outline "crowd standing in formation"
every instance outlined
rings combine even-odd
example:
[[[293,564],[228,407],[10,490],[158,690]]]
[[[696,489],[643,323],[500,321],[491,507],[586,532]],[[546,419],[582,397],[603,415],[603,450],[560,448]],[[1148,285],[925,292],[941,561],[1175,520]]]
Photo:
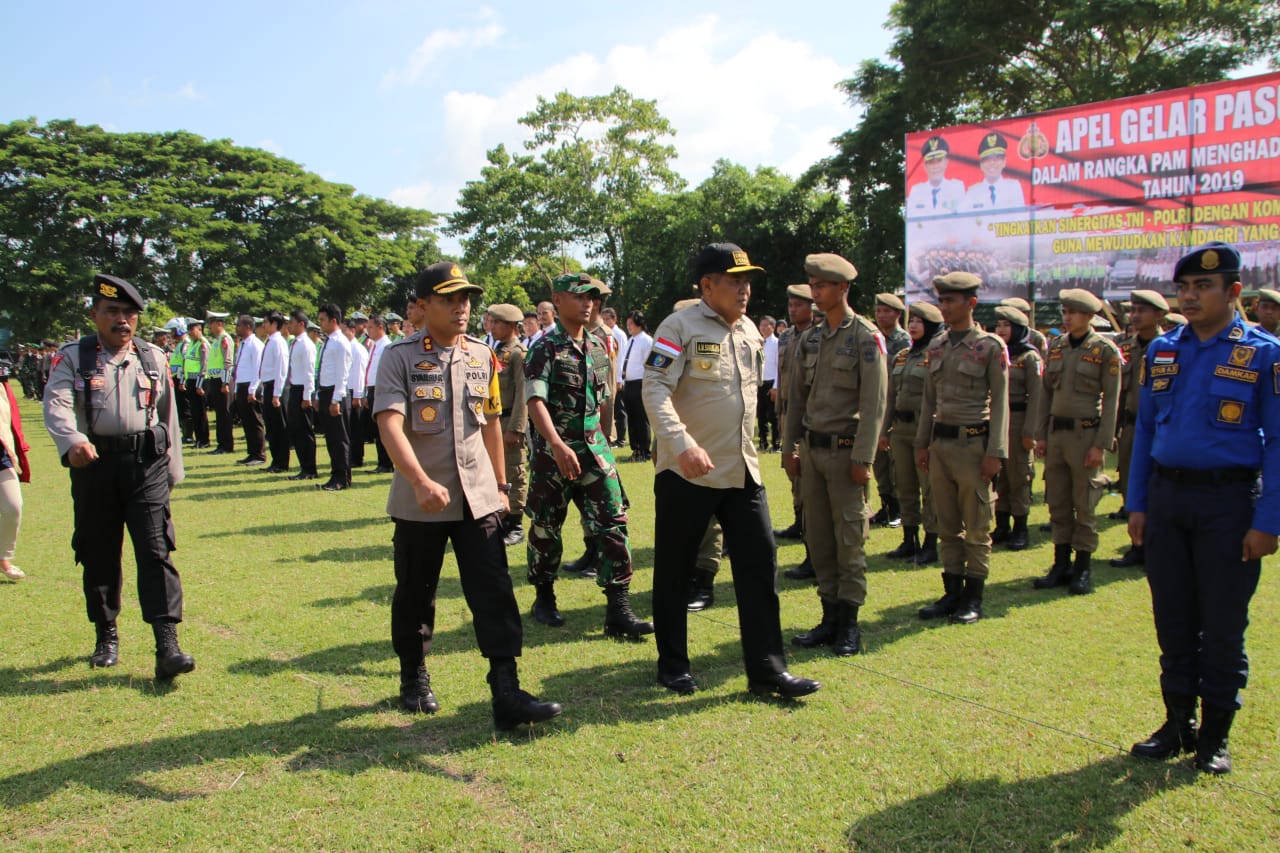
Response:
[[[71,478],[74,556],[82,564],[87,615],[97,634],[91,666],[117,665],[123,531],[133,539],[142,615],[155,631],[157,679],[191,672],[196,662],[177,645],[183,599],[168,497],[183,475],[182,447],[234,454],[237,420],[247,453],[237,464],[302,481],[317,479],[317,432],[330,460],[323,491],[344,491],[372,441],[379,474],[393,473],[386,509],[394,524],[393,647],[400,661],[400,703],[411,713],[438,710],[426,662],[434,630],[435,598],[446,543],[454,548],[480,651],[489,662],[495,724],[502,728],[548,720],[562,709],[520,690],[516,664],[523,638],[505,547],[525,542],[535,622],[564,626],[554,590],[561,571],[594,577],[605,595],[604,634],[635,641],[656,633],[658,683],[681,695],[698,690],[687,647],[687,614],[714,605],[713,582],[723,555],[729,558],[738,606],[744,667],[750,691],[795,699],[821,687],[788,672],[779,614],[775,536],[803,539],[806,559],[784,575],[816,582],[821,618],[791,644],[847,656],[863,650],[857,615],[868,597],[865,548],[870,524],[902,527],[902,542],[888,557],[942,566],[943,595],[918,613],[962,625],[981,621],[992,545],[1024,550],[1036,459],[1041,457],[1055,561],[1034,587],[1090,593],[1105,452],[1117,449],[1130,546],[1111,566],[1143,566],[1152,592],[1167,720],[1133,754],[1160,759],[1191,751],[1204,772],[1230,772],[1228,736],[1248,674],[1243,635],[1262,557],[1276,551],[1280,498],[1263,486],[1280,475],[1280,292],[1262,290],[1256,327],[1239,316],[1241,254],[1223,243],[1209,244],[1178,259],[1172,278],[1182,316],[1157,289],[1132,292],[1129,336],[1117,344],[1095,331],[1103,304],[1086,289],[1061,291],[1063,333],[1046,342],[1023,299],[1004,299],[992,334],[973,320],[984,278],[964,268],[933,276],[934,303],[878,293],[873,319],[855,313],[848,296],[858,270],[839,254],[807,256],[807,283],[789,285],[787,324],[746,316],[756,267],[738,245],[705,246],[691,262],[697,297],[681,301],[650,337],[644,314],[627,314],[623,333],[606,284],[586,274],[563,274],[534,312],[503,304],[487,306],[483,339],[466,334],[477,286],[451,261],[425,268],[405,301],[406,318],[321,306],[314,324],[304,311],[237,316],[233,336],[221,312],[173,321],[146,343],[134,335],[144,300],[126,280],[96,275],[90,315],[97,333],[24,359],[18,370],[29,395],[43,398],[45,422]],[[656,509],[652,624],[632,611],[628,503],[613,451],[629,439],[632,461],[654,461]],[[12,581],[25,576],[11,563],[23,503],[16,483],[30,477],[15,401],[6,381],[0,408],[0,567]],[[773,532],[759,453],[777,450],[792,487],[793,525]],[[587,553],[562,566],[568,502],[579,508]],[[874,478],[881,510],[870,512]]]

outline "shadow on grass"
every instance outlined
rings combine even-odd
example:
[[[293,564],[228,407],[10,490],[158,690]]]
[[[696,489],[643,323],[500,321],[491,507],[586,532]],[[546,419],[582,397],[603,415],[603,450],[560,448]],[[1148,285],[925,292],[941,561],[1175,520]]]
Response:
[[[393,531],[391,520],[382,515],[343,519],[312,519],[294,523],[285,523],[242,528],[238,532],[242,534],[271,536],[301,533],[313,534],[332,533],[346,533],[357,527],[378,526],[385,526],[388,542]],[[223,532],[212,532],[205,534],[206,538],[217,538],[227,535]]]
[[[86,653],[82,656],[67,656],[29,668],[0,668],[0,696],[53,696],[121,687],[130,688],[147,695],[163,695],[174,691],[178,682],[159,682],[123,668],[94,669],[89,666],[88,659],[92,643],[86,640]],[[150,662],[150,655],[144,652],[146,659]]]
[[[855,823],[845,832],[848,850],[940,850],[947,849],[1012,850],[1101,849],[1116,841],[1124,832],[1121,822],[1130,811],[1170,788],[1194,783],[1197,774],[1189,768],[1115,755],[1078,769],[1028,780],[1006,781],[994,778],[954,782],[941,789],[893,806]]]

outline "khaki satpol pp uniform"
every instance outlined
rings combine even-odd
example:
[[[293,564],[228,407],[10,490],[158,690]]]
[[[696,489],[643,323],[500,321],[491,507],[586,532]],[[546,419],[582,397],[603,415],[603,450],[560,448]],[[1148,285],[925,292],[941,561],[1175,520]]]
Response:
[[[1120,411],[1117,422],[1118,438],[1118,460],[1119,486],[1123,497],[1128,495],[1128,470],[1132,455],[1133,442],[1138,412],[1141,367],[1148,345],[1160,334],[1157,328],[1156,336],[1144,341],[1135,335],[1125,341],[1121,347],[1123,359],[1120,393]],[[1146,304],[1166,314],[1170,306],[1164,296],[1155,291],[1147,290],[1137,290],[1130,293],[1131,304]]]
[[[498,364],[498,376],[502,408],[501,423],[503,432],[514,432],[522,437],[515,447],[504,445],[507,482],[512,486],[509,495],[510,517],[518,521],[522,517],[527,497],[527,444],[524,438],[527,431],[528,420],[525,393],[524,362],[526,350],[517,337],[509,341],[496,341],[493,348]],[[523,313],[515,305],[499,304],[491,306],[488,310],[497,320],[518,324],[523,320]]]
[[[927,534],[937,534],[936,521],[928,478],[922,475],[917,466],[914,444],[928,376],[928,342],[922,347],[901,349],[893,358],[889,373],[889,387],[885,419],[882,428],[882,435],[888,438],[895,472],[895,481],[904,529],[923,527]],[[931,323],[942,323],[942,317],[935,305],[913,302],[909,308]]]
[[[996,511],[1008,513],[1015,519],[1025,519],[1031,509],[1031,486],[1034,476],[1034,451],[1025,449],[1023,439],[1035,439],[1043,386],[1043,360],[1034,342],[1027,340],[1031,348],[1010,357],[1009,378],[1009,424],[1008,457],[998,477]],[[1008,306],[1001,306],[996,309],[997,317],[1027,327],[1028,319],[1023,312]]]

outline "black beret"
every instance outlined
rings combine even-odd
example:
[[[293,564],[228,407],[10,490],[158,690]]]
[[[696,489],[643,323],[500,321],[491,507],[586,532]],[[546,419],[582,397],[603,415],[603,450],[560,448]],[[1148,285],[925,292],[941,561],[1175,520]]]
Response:
[[[145,303],[142,297],[135,287],[125,280],[119,277],[103,274],[96,274],[93,280],[93,299],[95,303],[102,299],[110,299],[129,303],[135,306],[140,311],[145,309]]]

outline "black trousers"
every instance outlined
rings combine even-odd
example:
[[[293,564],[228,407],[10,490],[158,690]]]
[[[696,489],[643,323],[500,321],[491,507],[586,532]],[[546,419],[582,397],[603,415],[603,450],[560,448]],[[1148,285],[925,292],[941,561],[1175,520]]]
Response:
[[[217,448],[228,452],[234,451],[234,435],[231,410],[233,401],[230,389],[224,394],[224,381],[219,378],[210,378],[205,381],[205,389],[208,408],[216,414],[215,432]]]
[[[179,575],[169,555],[176,547],[170,511],[167,458],[144,459],[132,452],[101,452],[98,460],[83,468],[70,468],[74,523],[72,546],[75,558],[83,567],[82,579],[88,619],[92,622],[114,621],[121,609],[123,533],[127,527],[136,560],[138,593],[144,622],[180,622],[182,618],[183,596]]]
[[[471,612],[479,650],[487,658],[518,657],[522,650],[522,625],[508,567],[500,513],[495,512],[476,520],[464,504],[464,519],[450,522],[420,522],[394,519],[394,568],[396,583],[391,606],[391,642],[400,662],[402,675],[412,675],[430,651],[434,630],[437,590],[446,544],[451,543],[457,560],[464,597]]]
[[[347,415],[349,442],[349,465],[354,468],[363,466],[364,462],[365,445],[369,427],[369,417],[365,399],[361,399],[359,408],[353,404],[354,399],[349,395],[345,402]]]
[[[627,405],[623,393],[618,393],[614,402],[614,425],[616,440],[619,444],[628,441],[628,422]]]
[[[370,415],[370,424],[379,467],[390,469],[395,467],[381,440],[377,421],[371,414],[374,410],[375,396],[375,387],[366,387],[365,409]]]
[[[758,446],[763,450],[780,447],[780,434],[775,405],[769,393],[774,387],[774,380],[762,382],[758,387],[757,396],[757,430]]]
[[[297,457],[301,472],[317,474],[314,408],[302,408],[304,387],[300,385],[289,385],[286,420],[290,443]]]
[[[270,466],[287,470],[290,466],[290,439],[287,422],[288,393],[282,394],[281,406],[277,407],[272,403],[276,392],[274,380],[262,384],[261,388],[263,417],[265,428],[265,436],[271,452]]]
[[[331,467],[330,482],[336,483],[349,484],[351,480],[350,447],[350,439],[348,432],[349,405],[345,398],[339,401],[339,411],[336,416],[330,413],[334,392],[334,386],[325,386],[318,389],[316,420],[317,431],[323,433]]]
[[[193,377],[186,380],[186,395],[190,412],[193,436],[198,446],[205,446],[209,444],[209,430],[208,413],[206,405],[206,397],[199,393],[202,389],[202,381]]]
[[[190,407],[187,396],[184,382],[175,374],[170,373],[179,422],[183,439],[191,438],[191,422]]]
[[[701,542],[713,515],[722,523],[737,600],[744,665],[748,678],[759,679],[787,669],[780,624],[776,555],[765,489],[754,482],[739,488],[718,489],[693,484],[669,469],[658,474],[653,485],[656,498],[653,609],[659,672],[668,676],[690,672],[687,645],[687,596]]]
[[[248,393],[249,383],[237,383],[235,394],[235,405],[240,418],[248,455],[252,459],[265,459],[265,433],[262,406],[255,398],[251,398]],[[271,405],[268,399],[267,406]]]
[[[1177,483],[1153,474],[1150,485],[1144,538],[1147,578],[1151,590],[1155,625],[1160,648],[1161,686],[1166,693],[1202,697],[1206,704],[1223,709],[1238,709],[1248,675],[1248,661],[1244,645],[1249,603],[1259,582],[1261,560],[1240,561],[1241,544],[1252,522],[1257,486],[1253,483],[1227,483],[1193,486]]]
[[[629,445],[633,453],[644,455],[650,453],[650,427],[642,396],[642,380],[629,380],[624,385],[622,399],[626,405],[628,422],[630,433]]]

